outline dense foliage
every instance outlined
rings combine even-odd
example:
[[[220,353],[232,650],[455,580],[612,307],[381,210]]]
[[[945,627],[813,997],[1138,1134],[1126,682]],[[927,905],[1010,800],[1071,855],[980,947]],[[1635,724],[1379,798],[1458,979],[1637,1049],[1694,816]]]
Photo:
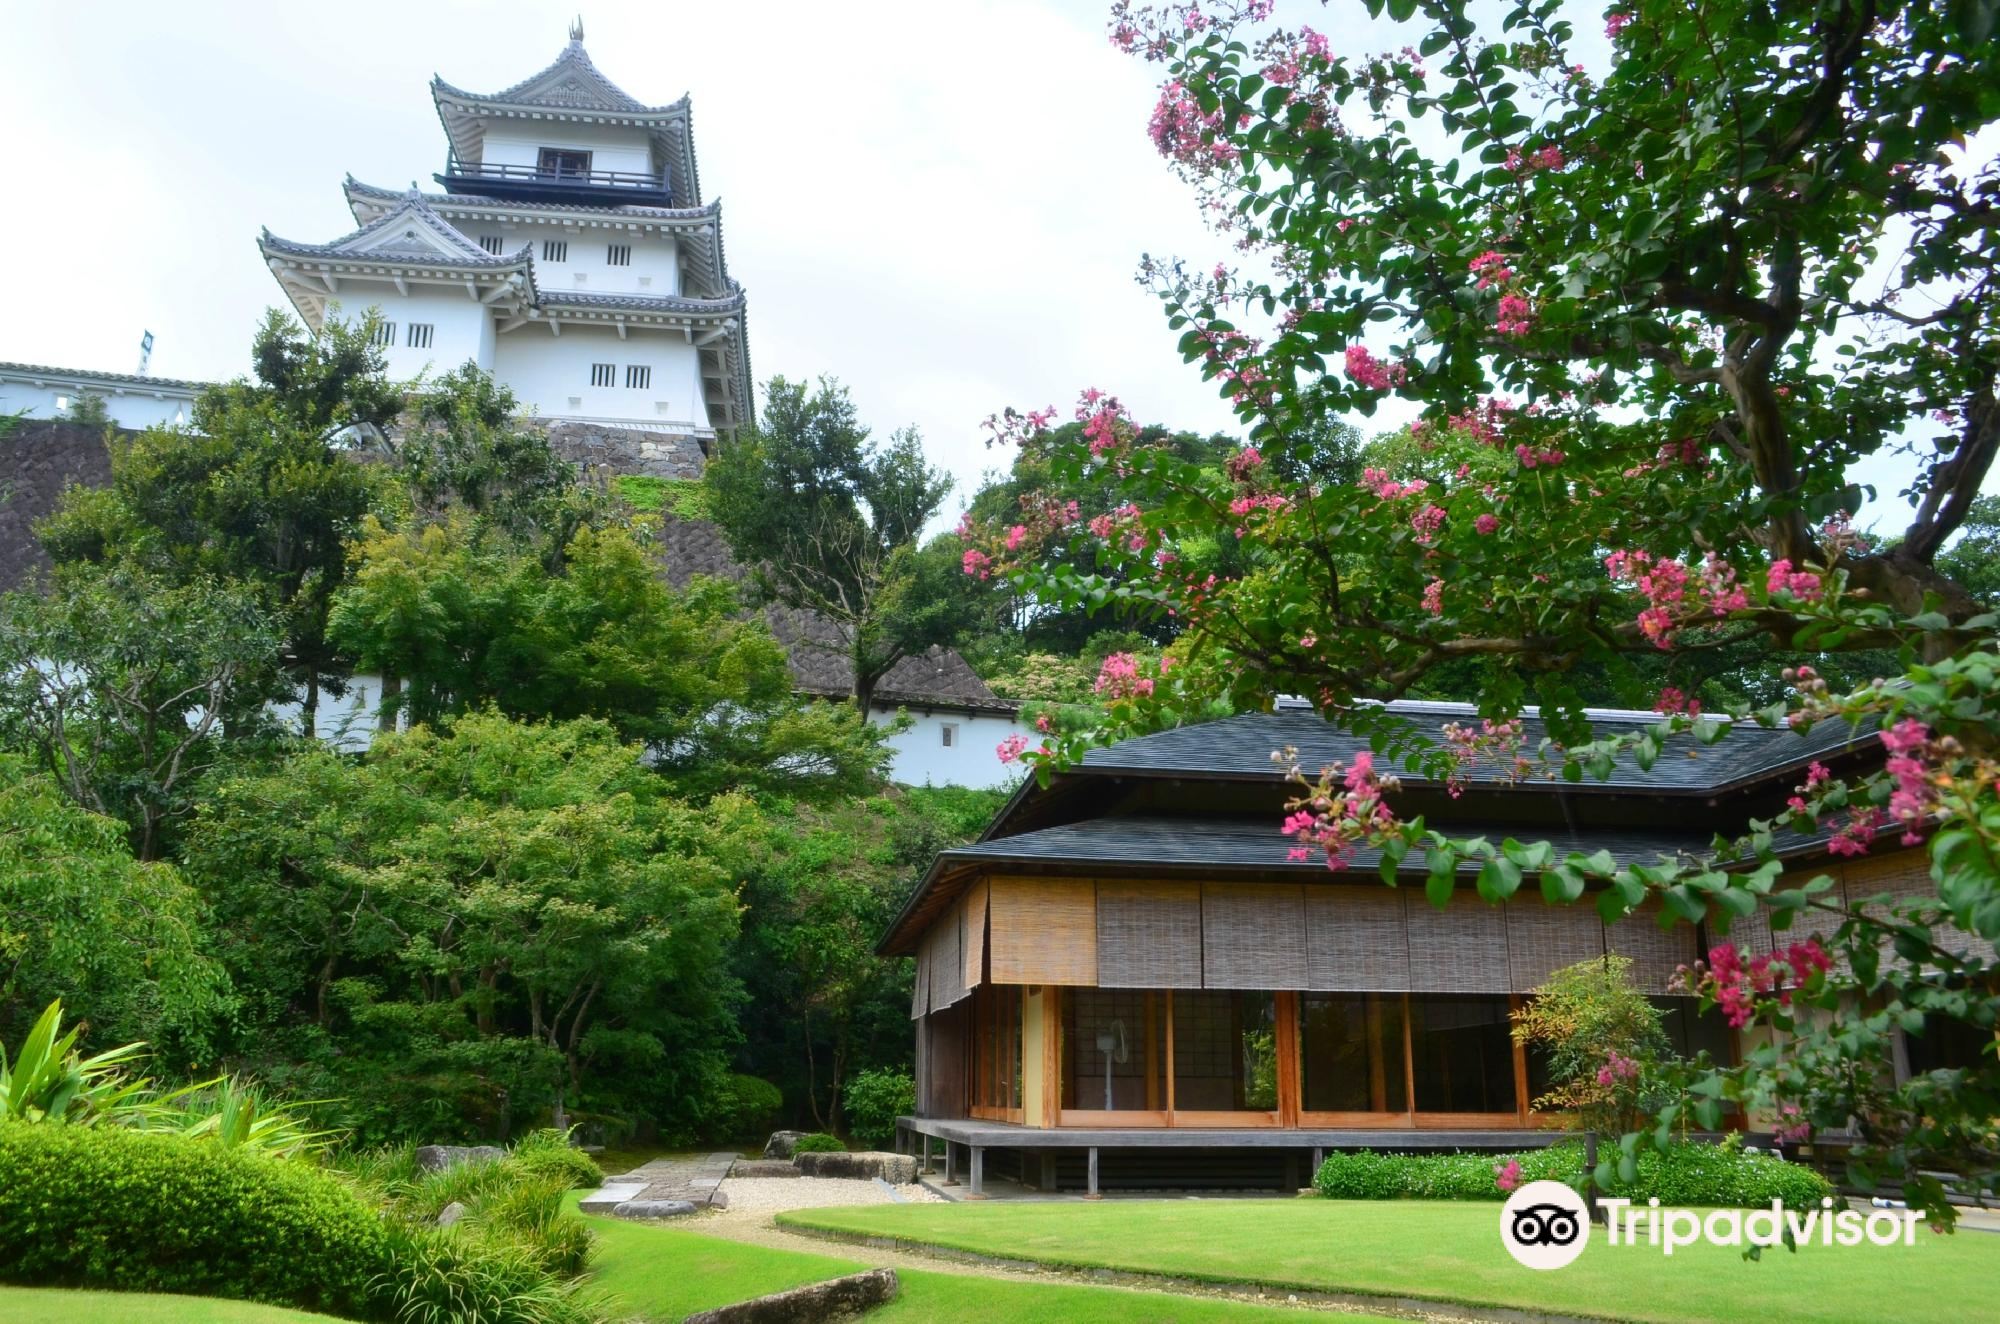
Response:
[[[884,1068],[859,1071],[847,1084],[844,1097],[849,1128],[856,1139],[876,1148],[886,1147],[894,1138],[896,1118],[915,1113],[915,1080],[909,1071]]]
[[[959,576],[955,539],[921,542],[923,530],[950,490],[950,478],[927,462],[914,430],[898,430],[885,445],[872,441],[844,387],[823,378],[816,387],[775,377],[768,384],[760,422],[720,450],[705,470],[710,510],[763,600],[815,611],[835,626],[853,675],[853,698],[864,714],[879,681],[900,660],[955,641],[976,622],[982,598]]]

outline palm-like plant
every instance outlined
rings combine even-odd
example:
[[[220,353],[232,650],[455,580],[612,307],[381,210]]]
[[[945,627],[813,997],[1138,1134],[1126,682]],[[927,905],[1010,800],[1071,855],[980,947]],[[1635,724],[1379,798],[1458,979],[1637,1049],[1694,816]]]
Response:
[[[60,1000],[52,1003],[37,1020],[11,1062],[0,1044],[0,1119],[89,1125],[102,1120],[129,1121],[145,1110],[152,1095],[150,1080],[128,1078],[127,1067],[141,1057],[144,1044],[133,1043],[85,1058],[75,1052],[77,1029],[61,1035],[62,1011]]]
[[[296,1113],[273,1103],[253,1085],[232,1076],[219,1077],[162,1094],[149,1078],[130,1076],[130,1068],[144,1056],[144,1043],[133,1043],[85,1058],[74,1050],[79,1030],[61,1033],[62,1005],[58,999],[41,1014],[9,1065],[4,1045],[0,1045],[0,1119],[75,1125],[110,1124],[213,1140],[227,1148],[245,1148],[282,1157],[295,1157],[329,1148],[339,1137],[337,1132],[312,1130]]]

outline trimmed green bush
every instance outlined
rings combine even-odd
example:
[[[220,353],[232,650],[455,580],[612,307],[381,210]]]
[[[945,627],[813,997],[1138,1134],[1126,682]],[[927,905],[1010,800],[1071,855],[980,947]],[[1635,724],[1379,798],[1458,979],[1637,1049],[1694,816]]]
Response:
[[[0,1277],[15,1283],[215,1296],[292,1306],[352,1318],[382,1318],[373,1285],[395,1270],[386,1221],[336,1176],[307,1163],[218,1146],[176,1135],[0,1122]]]
[[[712,1104],[708,1125],[709,1134],[723,1140],[746,1140],[767,1135],[774,1127],[783,1107],[783,1096],[778,1086],[759,1077],[732,1073]]]
[[[824,1133],[813,1133],[801,1137],[794,1147],[794,1153],[842,1152],[846,1150],[846,1146],[835,1136]]]
[[[1510,1153],[1466,1153],[1403,1155],[1367,1151],[1329,1154],[1314,1177],[1315,1190],[1328,1199],[1503,1200],[1506,1195],[1496,1184],[1496,1169],[1512,1160],[1519,1163],[1521,1183],[1539,1180],[1575,1181],[1585,1169],[1581,1144],[1563,1143],[1540,1149]],[[1763,1155],[1745,1154],[1734,1137],[1720,1144],[1688,1143],[1640,1155],[1636,1181],[1613,1192],[1640,1201],[1657,1196],[1666,1205],[1759,1208],[1778,1198],[1789,1208],[1808,1209],[1835,1192],[1824,1177],[1810,1168]]]
[[[889,1143],[895,1136],[895,1118],[915,1112],[915,1083],[912,1075],[906,1071],[883,1068],[865,1070],[852,1077],[845,1088],[844,1097],[850,1128],[856,1137],[877,1148]]]
[[[403,1324],[452,1324],[473,1319],[484,1324],[597,1324],[606,1317],[596,1300],[580,1294],[575,1284],[553,1279],[531,1251],[525,1246],[466,1239],[452,1229],[403,1223],[393,1230],[395,1272],[377,1283],[389,1300],[390,1310],[375,1317]]]

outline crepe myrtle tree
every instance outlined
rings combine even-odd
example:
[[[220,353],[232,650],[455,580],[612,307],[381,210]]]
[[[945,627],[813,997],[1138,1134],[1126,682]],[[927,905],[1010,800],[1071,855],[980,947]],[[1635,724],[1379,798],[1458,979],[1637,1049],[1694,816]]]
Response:
[[[1239,268],[1144,262],[1184,353],[1232,401],[1249,441],[1218,471],[1144,444],[1113,396],[1084,392],[1076,441],[1051,463],[1058,483],[1097,482],[1116,498],[1087,522],[1030,492],[1009,516],[970,531],[964,569],[1060,605],[1142,604],[1184,625],[1168,667],[1106,660],[1104,726],[1000,750],[1048,770],[1096,740],[1184,721],[1221,696],[1244,708],[1296,693],[1371,737],[1375,749],[1345,768],[1305,769],[1285,832],[1335,864],[1361,843],[1428,868],[1431,901],[1445,904],[1462,869],[1494,903],[1533,879],[1551,901],[1591,900],[1611,919],[1657,897],[1668,923],[1768,916],[1783,946],[1762,957],[1719,942],[1688,984],[1740,1025],[1779,1029],[1739,1067],[1686,1069],[1647,1130],[1625,1137],[1596,1178],[1631,1177],[1638,1148],[1749,1105],[1795,1132],[1853,1127],[1855,1181],[1896,1183],[1942,1227],[1953,1219],[1940,1169],[1989,1190],[1999,1169],[2000,1061],[1893,1080],[1893,1030],[1953,1020],[1991,1039],[2000,991],[2000,669],[1995,616],[1937,565],[2000,447],[2000,171],[1968,146],[2000,121],[2000,3],[1641,1],[1590,14],[1546,0],[1473,10],[1457,0],[1364,0],[1405,31],[1378,53],[1274,20],[1267,0],[1113,9],[1112,42],[1162,69],[1150,136],[1242,253]],[[1530,842],[1455,839],[1397,814],[1387,758],[1447,778],[1488,757],[1514,776],[1604,777],[1621,757],[1649,767],[1671,735],[1714,742],[1732,728],[1667,687],[1655,727],[1596,740],[1570,676],[1585,668],[1638,683],[1631,662],[1763,640],[1788,696],[1753,716],[1803,731],[1825,720],[1873,724],[1887,757],[1872,773],[1810,773],[1784,816],[1706,854],[1624,866]],[[1774,830],[1819,832],[1844,856],[1897,840],[1929,848],[1936,895],[1839,905],[1827,879],[1781,884]],[[1299,453],[1329,415],[1371,415],[1396,400],[1432,471],[1330,476]],[[1437,668],[1475,661],[1481,722],[1429,732],[1379,709]],[[1865,539],[1848,522],[1869,495],[1858,466],[1892,456],[1911,473],[1908,527]],[[1840,693],[1816,674],[1814,657],[1883,648],[1908,672]],[[1223,537],[1241,543],[1238,569],[1190,572],[1182,547]],[[1002,442],[1050,433],[1056,410],[1007,411],[989,422]],[[1791,920],[1806,909],[1836,912],[1830,940],[1783,944]],[[1526,747],[1516,715],[1538,701],[1551,739]]]

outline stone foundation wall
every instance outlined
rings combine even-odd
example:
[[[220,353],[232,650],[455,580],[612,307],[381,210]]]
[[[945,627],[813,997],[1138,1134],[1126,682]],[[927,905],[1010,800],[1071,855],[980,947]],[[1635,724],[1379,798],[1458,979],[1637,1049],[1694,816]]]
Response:
[[[544,425],[552,448],[562,457],[603,476],[634,475],[670,479],[700,479],[706,461],[700,440],[694,436],[584,422],[550,421]]]

